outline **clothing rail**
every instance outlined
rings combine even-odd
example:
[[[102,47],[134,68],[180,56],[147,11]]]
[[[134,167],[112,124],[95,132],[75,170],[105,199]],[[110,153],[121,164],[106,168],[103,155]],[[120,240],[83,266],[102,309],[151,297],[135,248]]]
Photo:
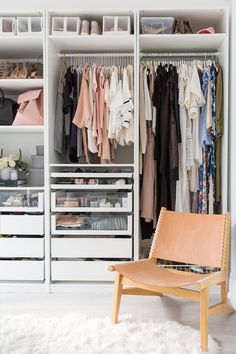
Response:
[[[140,53],[140,56],[143,57],[212,57],[217,56],[221,53],[217,52],[211,52],[197,53],[199,52],[191,53],[187,53],[189,52],[183,53],[176,53],[171,52],[167,53]]]
[[[66,53],[68,54],[59,53],[58,56],[61,57],[132,57],[135,55],[132,53]]]

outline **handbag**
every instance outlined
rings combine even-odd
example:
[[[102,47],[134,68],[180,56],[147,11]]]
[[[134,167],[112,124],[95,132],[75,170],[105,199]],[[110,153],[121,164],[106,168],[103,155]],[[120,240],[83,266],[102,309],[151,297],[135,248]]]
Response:
[[[0,125],[12,125],[13,122],[18,108],[18,103],[13,100],[9,98],[5,98],[4,93],[2,89],[0,89]]]
[[[13,125],[42,125],[44,124],[43,103],[43,90],[41,89],[37,89],[39,90],[34,90],[28,91],[22,94],[18,97],[18,102],[20,105],[15,118]]]
[[[189,21],[185,20],[181,19],[183,20],[177,20],[175,21],[174,34],[192,34],[193,32],[191,27],[189,23]]]

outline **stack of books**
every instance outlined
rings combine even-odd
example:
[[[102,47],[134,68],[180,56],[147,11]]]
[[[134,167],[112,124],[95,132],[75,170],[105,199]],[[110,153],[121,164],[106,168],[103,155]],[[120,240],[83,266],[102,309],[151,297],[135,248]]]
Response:
[[[26,184],[26,179],[12,180],[1,180],[0,178],[0,187],[10,187],[25,186]]]

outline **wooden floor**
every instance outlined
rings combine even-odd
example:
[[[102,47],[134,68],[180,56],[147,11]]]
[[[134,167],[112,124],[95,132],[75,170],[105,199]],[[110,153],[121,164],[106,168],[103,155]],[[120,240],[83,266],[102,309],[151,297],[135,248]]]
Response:
[[[90,316],[99,317],[110,316],[112,307],[112,289],[96,290],[90,289],[79,294],[0,294],[0,316],[7,314],[24,314],[22,313],[39,314],[42,316],[62,316],[69,313],[77,312]],[[198,304],[191,301],[165,296],[163,298],[126,296],[122,298],[121,307],[121,314],[131,314],[136,318],[142,320],[157,318],[179,321],[183,324],[191,326],[197,329],[199,328]],[[215,315],[210,318],[209,329],[210,333],[219,343],[222,349],[222,354],[236,354],[236,313],[230,315]],[[217,300],[216,296],[211,296],[213,302]]]

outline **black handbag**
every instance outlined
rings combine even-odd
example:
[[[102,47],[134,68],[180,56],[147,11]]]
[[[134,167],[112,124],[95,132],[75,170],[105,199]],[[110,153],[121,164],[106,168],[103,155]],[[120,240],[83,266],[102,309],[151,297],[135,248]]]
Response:
[[[17,113],[18,105],[15,101],[9,98],[5,98],[4,93],[2,89],[0,89],[0,125],[12,125],[13,122],[16,114]]]

